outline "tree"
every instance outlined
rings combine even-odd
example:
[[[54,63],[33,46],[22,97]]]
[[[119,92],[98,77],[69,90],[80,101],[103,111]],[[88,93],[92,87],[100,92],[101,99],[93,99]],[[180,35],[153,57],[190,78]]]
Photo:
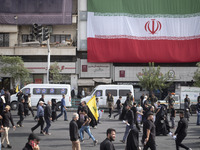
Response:
[[[54,63],[54,64],[50,66],[49,75],[50,77],[49,78],[52,83],[60,83],[62,80],[62,75],[60,74],[61,70],[60,67],[59,67],[57,62]]]
[[[12,81],[11,80],[13,87],[16,87],[15,83],[17,82],[15,81],[21,81],[21,83],[26,82],[29,80],[29,76],[30,74],[29,70],[24,67],[24,63],[21,57],[15,56],[16,57],[8,56],[0,56],[0,63],[2,67],[0,68],[2,69],[0,69],[3,74],[8,75],[11,77]]]
[[[170,75],[168,71],[167,73],[163,75],[160,71],[160,67],[159,65],[156,69],[154,66],[154,63],[149,63],[149,69],[145,68],[142,70],[142,74],[137,74],[137,78],[139,79],[139,83],[141,87],[147,89],[150,93],[151,95],[154,90],[158,90],[162,91],[162,89],[164,89],[168,87],[169,87],[172,82],[168,82],[170,81],[174,80],[173,79]]]
[[[194,74],[193,78],[195,82],[194,85],[198,87],[200,87],[200,62],[199,62],[196,64],[198,68],[197,69],[194,73]]]

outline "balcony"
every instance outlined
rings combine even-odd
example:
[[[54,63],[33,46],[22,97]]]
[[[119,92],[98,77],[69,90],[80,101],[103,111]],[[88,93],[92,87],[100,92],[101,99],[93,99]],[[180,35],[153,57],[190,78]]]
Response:
[[[1,47],[0,50],[0,55],[8,55],[12,56],[12,55],[20,56],[27,55],[25,56],[42,55],[40,56],[49,54],[48,53],[47,47],[46,44],[38,45],[39,44],[34,44],[30,42],[30,44],[21,44],[14,47]],[[50,43],[51,55],[58,56],[62,55],[65,56],[76,56],[76,47],[71,45],[66,45],[58,43],[52,43],[51,45]]]

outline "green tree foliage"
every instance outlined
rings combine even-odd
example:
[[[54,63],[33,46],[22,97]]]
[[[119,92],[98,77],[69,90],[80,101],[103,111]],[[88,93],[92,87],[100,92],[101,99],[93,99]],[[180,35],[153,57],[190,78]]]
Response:
[[[21,57],[2,56],[0,56],[0,59],[1,69],[0,69],[3,74],[8,75],[12,78],[12,83],[13,87],[16,87],[15,82],[17,81],[21,81],[21,83],[28,82],[29,80],[30,73],[29,70],[24,67],[24,63]]]
[[[139,83],[141,87],[147,89],[150,93],[151,94],[154,90],[158,90],[162,91],[162,89],[164,89],[170,86],[171,82],[168,82],[173,80],[173,79],[169,74],[169,72],[163,75],[160,71],[160,66],[156,67],[154,67],[154,63],[149,63],[149,67],[148,68],[144,68],[142,71],[142,75],[137,74],[137,78],[139,79]]]
[[[198,87],[200,87],[200,62],[199,62],[196,64],[198,68],[197,69],[194,73],[194,74],[193,78],[195,82],[194,85]]]
[[[59,67],[57,62],[54,63],[54,64],[50,66],[49,74],[50,76],[50,82],[52,83],[56,83],[54,84],[59,83],[62,81],[62,75],[60,74],[61,70],[60,67]]]

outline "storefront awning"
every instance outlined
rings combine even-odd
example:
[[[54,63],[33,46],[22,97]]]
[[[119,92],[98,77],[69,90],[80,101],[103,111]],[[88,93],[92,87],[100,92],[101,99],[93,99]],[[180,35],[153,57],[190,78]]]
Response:
[[[92,80],[99,83],[107,83],[107,84],[111,83],[111,79],[101,78],[96,78]]]
[[[91,79],[79,79],[78,82],[78,86],[94,86],[94,81]]]

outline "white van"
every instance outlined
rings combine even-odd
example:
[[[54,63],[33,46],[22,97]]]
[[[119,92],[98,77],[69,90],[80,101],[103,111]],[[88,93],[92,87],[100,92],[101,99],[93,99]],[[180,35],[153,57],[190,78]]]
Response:
[[[113,95],[114,99],[114,105],[119,97],[120,96],[122,96],[122,98],[121,102],[124,103],[126,99],[128,93],[131,92],[132,92],[134,98],[134,90],[132,85],[99,85],[95,87],[89,95],[90,96],[87,96],[81,99],[81,101],[85,101],[87,102],[95,95],[97,97],[99,97],[99,107],[103,108],[107,108],[107,106],[106,101],[108,92],[109,92]]]
[[[29,84],[27,85],[21,89],[24,94],[31,94],[31,103],[33,107],[37,105],[38,101],[41,97],[42,94],[44,94],[44,98],[45,102],[52,99],[53,98],[57,99],[57,107],[58,109],[61,104],[62,95],[65,94],[66,105],[67,107],[71,107],[71,89],[69,84]],[[18,109],[17,108],[17,94],[13,94],[11,97],[11,108],[14,110]]]

